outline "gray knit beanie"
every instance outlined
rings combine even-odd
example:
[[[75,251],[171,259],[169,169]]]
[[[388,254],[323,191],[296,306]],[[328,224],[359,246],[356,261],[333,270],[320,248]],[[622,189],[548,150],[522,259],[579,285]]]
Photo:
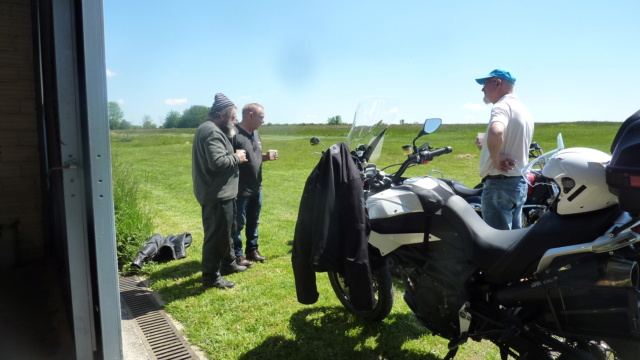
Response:
[[[234,103],[230,100],[223,94],[222,93],[218,93],[215,95],[215,99],[213,104],[210,110],[209,114],[212,115],[218,112],[220,112],[225,108],[229,106],[234,106]]]

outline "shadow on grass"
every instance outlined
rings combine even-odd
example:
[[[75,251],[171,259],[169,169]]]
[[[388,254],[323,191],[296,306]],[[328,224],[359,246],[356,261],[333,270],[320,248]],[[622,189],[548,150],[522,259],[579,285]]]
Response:
[[[419,326],[412,314],[391,314],[383,323],[375,324],[365,322],[358,319],[338,307],[323,307],[302,310],[293,314],[290,319],[290,327],[294,334],[295,339],[290,339],[283,336],[273,336],[268,338],[259,345],[238,358],[243,360],[266,359],[329,359],[333,360],[344,359],[411,359],[433,360],[440,359],[431,353],[406,349],[402,346],[407,342],[429,334],[427,330]]]
[[[161,269],[155,269],[148,273],[152,282],[172,279],[171,285],[165,287],[159,290],[165,303],[169,303],[178,300],[183,300],[190,297],[196,296],[208,290],[202,286],[202,280],[200,276],[194,277],[193,275],[201,271],[201,262],[195,260],[181,261],[172,262],[171,266],[168,266]]]
[[[153,278],[161,279],[168,278],[183,278],[190,277],[194,274],[201,271],[201,262],[194,260],[184,260],[172,261],[172,265],[158,270],[158,269],[153,272]]]

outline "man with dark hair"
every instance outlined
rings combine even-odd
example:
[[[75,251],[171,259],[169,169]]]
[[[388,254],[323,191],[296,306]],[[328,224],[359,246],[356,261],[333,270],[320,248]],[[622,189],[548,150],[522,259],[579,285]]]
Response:
[[[528,151],[533,137],[534,127],[533,119],[529,111],[521,102],[513,91],[515,79],[507,70],[495,69],[486,76],[476,79],[477,83],[483,86],[484,100],[486,104],[493,103],[493,108],[484,138],[485,144],[476,139],[477,145],[481,148],[480,163],[480,175],[483,179],[483,190],[481,202],[483,218],[487,224],[497,229],[517,229],[522,227],[522,208],[526,198],[527,191],[526,183],[519,170],[528,162]]]
[[[236,125],[237,134],[235,143],[237,149],[245,149],[247,156],[247,162],[240,165],[240,174],[238,195],[236,200],[237,208],[236,224],[238,229],[232,236],[234,242],[235,254],[239,265],[252,266],[252,261],[265,262],[266,258],[259,253],[258,246],[258,233],[259,217],[262,205],[262,161],[277,160],[278,154],[274,149],[263,154],[261,139],[257,130],[264,122],[265,113],[262,105],[256,103],[246,104],[242,111],[242,122]],[[243,254],[242,232],[245,228],[246,246],[246,259]]]
[[[202,279],[204,287],[229,288],[236,284],[225,279],[221,276],[248,269],[236,263],[231,235],[235,233],[236,197],[238,189],[239,164],[247,161],[245,150],[234,150],[230,139],[235,135],[236,107],[224,94],[218,93],[209,113],[209,119],[199,126],[194,137],[192,152],[192,174],[194,194],[202,209],[202,218],[204,234],[204,239],[202,251]]]

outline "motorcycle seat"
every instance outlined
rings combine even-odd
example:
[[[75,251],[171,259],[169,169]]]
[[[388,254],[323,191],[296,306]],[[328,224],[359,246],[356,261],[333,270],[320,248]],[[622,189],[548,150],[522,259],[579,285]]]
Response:
[[[441,180],[450,186],[456,195],[458,195],[464,198],[473,197],[477,197],[481,196],[483,190],[482,187],[472,189],[467,187],[461,182],[456,180],[450,179],[438,179]]]
[[[468,204],[465,200],[457,196],[451,196],[442,210],[442,215],[456,229],[462,242],[462,246],[471,262],[483,270],[486,280],[491,283],[503,283],[533,274],[540,259],[548,249],[591,242],[598,236],[604,233],[611,225],[614,218],[620,214],[621,210],[616,206],[597,211],[569,216],[563,216],[551,211],[547,211],[534,226],[523,229],[513,230],[496,230],[485,223]]]

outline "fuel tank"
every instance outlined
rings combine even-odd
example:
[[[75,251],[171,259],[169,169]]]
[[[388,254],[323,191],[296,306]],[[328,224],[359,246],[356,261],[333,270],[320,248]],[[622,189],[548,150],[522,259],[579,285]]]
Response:
[[[366,201],[366,206],[370,219],[381,219],[393,217],[408,213],[423,212],[423,208],[416,189],[436,189],[443,184],[433,177],[424,176],[426,177],[417,177],[408,179],[404,181],[403,186],[394,187],[370,196]]]
[[[452,192],[446,184],[432,177],[425,176],[412,178],[405,180],[402,186],[394,187],[370,196],[366,201],[366,205],[372,230],[370,235],[369,242],[381,251],[381,255],[386,255],[402,245],[421,243],[425,241],[425,212],[422,204],[426,200],[419,197],[428,197],[432,190]],[[436,241],[441,240],[430,234],[428,241]]]

